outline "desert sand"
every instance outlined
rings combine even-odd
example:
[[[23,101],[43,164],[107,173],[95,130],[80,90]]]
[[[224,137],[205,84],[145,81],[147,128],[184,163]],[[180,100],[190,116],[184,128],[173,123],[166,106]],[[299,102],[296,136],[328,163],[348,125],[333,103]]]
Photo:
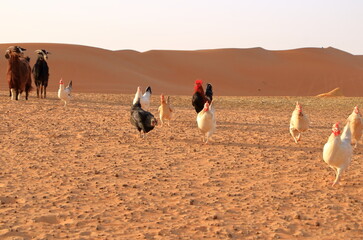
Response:
[[[176,95],[192,95],[192,86],[195,79],[199,79],[212,83],[218,96],[315,96],[319,94],[328,92],[338,87],[342,90],[345,96],[363,96],[363,56],[357,56],[331,47],[327,48],[307,48],[279,51],[272,51],[261,48],[241,49],[218,49],[191,51],[156,50],[144,52],[138,52],[130,50],[113,51],[85,46],[74,45],[38,43],[13,43],[9,44],[0,44],[0,54],[4,53],[5,49],[11,45],[19,45],[27,49],[26,54],[31,57],[31,67],[35,64],[36,58],[35,49],[46,49],[52,53],[48,60],[50,71],[49,91],[57,91],[60,78],[67,82],[72,80],[75,88],[78,92],[115,93],[131,94],[135,92],[138,85],[145,87],[151,85],[156,94],[164,93]],[[0,59],[0,90],[7,90],[5,78],[7,63],[3,55]]]
[[[46,100],[35,99],[33,91],[29,101],[10,101],[5,90],[0,95],[0,109],[2,120],[0,127],[2,151],[0,161],[0,239],[345,239],[363,239],[363,189],[362,144],[355,149],[352,164],[344,175],[339,186],[331,187],[335,174],[322,159],[322,149],[330,134],[332,124],[338,121],[343,122],[357,104],[361,105],[363,98],[267,97],[215,97],[217,130],[208,145],[201,144],[201,138],[196,127],[196,115],[189,96],[171,96],[176,115],[170,126],[158,127],[148,134],[147,139],[141,139],[129,122],[129,109],[134,95],[90,93],[74,93],[74,99],[65,107],[56,97],[56,92],[50,92]],[[295,101],[299,101],[312,121],[310,131],[303,133],[301,142],[295,144],[288,131],[290,115],[295,106]],[[153,95],[151,111],[157,115],[159,96]]]

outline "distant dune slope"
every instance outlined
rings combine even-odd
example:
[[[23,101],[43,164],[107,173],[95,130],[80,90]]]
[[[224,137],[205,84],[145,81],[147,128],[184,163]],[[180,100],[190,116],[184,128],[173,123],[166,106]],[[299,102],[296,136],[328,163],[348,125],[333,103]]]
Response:
[[[179,95],[192,95],[194,80],[198,78],[213,84],[216,95],[274,96],[278,95],[295,96],[314,96],[338,87],[343,91],[345,96],[363,96],[363,56],[358,56],[333,48],[307,48],[279,51],[271,51],[260,48],[244,49],[226,49],[187,51],[177,51],[155,50],[142,53],[130,50],[114,51],[84,46],[61,44],[35,43],[28,44],[16,43],[12,44],[0,44],[0,52],[2,56],[8,46],[16,44],[28,49],[26,53],[31,57],[31,67],[36,61],[35,49],[45,49],[53,53],[49,56],[50,76],[49,91],[56,91],[58,87],[58,82],[61,76],[66,83],[73,79],[74,91],[81,92],[116,93],[133,93],[138,85],[144,89],[147,85],[151,85],[155,94],[161,93]],[[7,62],[3,56],[0,59],[0,90],[7,90],[7,84],[5,79]]]

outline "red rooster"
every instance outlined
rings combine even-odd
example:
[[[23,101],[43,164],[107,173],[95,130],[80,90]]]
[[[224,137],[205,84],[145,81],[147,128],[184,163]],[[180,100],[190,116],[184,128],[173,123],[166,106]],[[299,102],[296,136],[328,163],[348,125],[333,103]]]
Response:
[[[205,94],[204,91],[202,84],[203,83],[201,79],[200,81],[199,79],[195,81],[194,92],[193,96],[192,97],[192,104],[195,109],[195,110],[198,114],[201,110],[203,110],[205,102],[207,102],[210,104],[212,101],[213,96],[212,85],[208,83],[207,86]]]

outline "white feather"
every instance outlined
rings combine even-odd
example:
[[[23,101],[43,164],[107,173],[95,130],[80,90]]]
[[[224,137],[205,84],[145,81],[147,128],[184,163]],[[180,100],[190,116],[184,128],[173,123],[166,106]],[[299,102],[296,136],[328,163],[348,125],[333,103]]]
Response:
[[[142,95],[144,96],[141,96],[140,101],[141,106],[143,110],[148,111],[150,107],[150,102],[151,96],[150,92],[146,92]]]
[[[216,129],[216,125],[215,110],[212,104],[208,107],[208,102],[206,102],[204,106],[204,109],[198,113],[197,118],[197,124],[200,131],[203,137],[203,142],[204,140],[207,144],[209,139],[215,131]]]
[[[135,96],[133,102],[133,106],[138,100],[139,99],[140,99],[142,95],[142,93],[140,87],[137,87],[137,92],[136,90]]]
[[[151,97],[151,93],[148,91],[146,91],[142,96],[142,92],[140,88],[141,87],[138,87],[134,97],[133,104],[134,104],[140,99],[141,108],[146,111],[148,111],[150,107]]]

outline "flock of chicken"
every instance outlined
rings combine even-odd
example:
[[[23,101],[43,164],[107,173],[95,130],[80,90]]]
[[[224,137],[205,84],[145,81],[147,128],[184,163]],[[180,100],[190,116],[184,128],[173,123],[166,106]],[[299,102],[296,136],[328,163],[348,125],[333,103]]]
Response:
[[[336,175],[333,186],[339,183],[342,174],[347,168],[351,161],[353,153],[352,142],[356,148],[362,135],[363,127],[363,119],[356,105],[351,115],[347,118],[347,122],[342,132],[340,128],[339,123],[335,123],[332,128],[332,133],[329,138],[323,149],[323,160],[335,171]],[[204,92],[202,80],[196,80],[192,100],[192,104],[197,114],[196,120],[198,128],[202,136],[202,140],[206,145],[216,129],[216,125],[215,110],[213,104],[213,94],[212,85],[208,83]],[[148,132],[154,129],[157,124],[157,120],[152,113],[149,112],[152,92],[150,85],[143,95],[140,87],[138,87],[132,104],[130,123],[136,127],[139,132],[141,137],[145,137]],[[39,87],[41,87],[40,94],[44,93],[44,99],[46,96],[46,89],[49,75],[46,61],[48,52],[44,49],[35,51],[38,55],[38,60],[33,69],[34,77],[37,88],[37,95],[39,98]],[[309,127],[309,118],[303,113],[301,105],[297,102],[290,120],[290,132],[296,144],[301,138],[301,133],[307,131]],[[169,126],[174,112],[170,102],[170,97],[165,98],[162,93],[160,97],[159,117],[162,126],[166,122]],[[58,98],[62,100],[66,106],[71,97],[72,87],[72,80],[65,88],[62,78],[59,83]],[[6,51],[6,56],[10,54],[15,54],[29,63],[29,58],[24,58],[23,53],[26,49],[16,46],[11,46]],[[36,68],[41,63],[46,64],[45,79],[39,77],[41,69]],[[10,88],[12,100],[14,96],[13,89]]]
[[[348,118],[342,132],[339,123],[335,123],[332,128],[332,132],[323,148],[323,160],[336,172],[336,177],[332,185],[333,186],[339,183],[342,173],[346,170],[350,163],[353,155],[353,151],[352,144],[355,143],[355,149],[362,135],[363,125],[363,119],[361,115],[357,106],[355,106],[353,111]],[[301,136],[301,132],[305,132],[309,127],[309,120],[307,116],[303,113],[301,105],[297,102],[296,107],[292,114],[290,121],[290,132],[292,136],[296,143],[300,140]]]
[[[333,186],[339,183],[342,174],[350,164],[353,154],[352,142],[356,148],[362,135],[363,127],[363,119],[356,105],[351,115],[347,118],[347,122],[343,130],[340,129],[339,123],[335,123],[332,128],[332,133],[329,138],[323,149],[323,160],[335,171],[336,175]],[[213,93],[211,84],[207,84],[206,91],[204,92],[201,80],[195,80],[194,93],[192,99],[192,104],[197,114],[196,121],[204,143],[207,144],[210,138],[216,129],[216,125],[215,110],[213,106]],[[147,88],[143,95],[139,86],[132,104],[130,122],[136,127],[142,138],[157,125],[157,119],[149,112],[151,95],[152,94],[151,87]],[[297,144],[301,139],[301,133],[307,131],[310,123],[308,117],[303,113],[301,104],[297,103],[290,120],[290,133]],[[166,100],[163,94],[160,95],[160,105],[158,109],[160,121],[162,125],[167,122],[169,126],[174,111],[171,106],[169,96]]]
[[[197,125],[202,135],[203,142],[207,144],[209,139],[216,129],[215,111],[212,103],[213,93],[211,84],[207,84],[206,92],[204,92],[201,80],[196,80],[193,94],[192,103],[197,113]],[[149,112],[152,91],[149,85],[143,95],[140,87],[138,87],[133,101],[130,120],[131,124],[135,126],[139,132],[141,137],[145,137],[146,133],[154,129],[157,124],[157,120],[152,113]],[[163,94],[160,95],[160,105],[158,109],[161,125],[167,123],[170,127],[170,121],[172,118],[174,110],[171,106],[170,97],[165,98]]]

